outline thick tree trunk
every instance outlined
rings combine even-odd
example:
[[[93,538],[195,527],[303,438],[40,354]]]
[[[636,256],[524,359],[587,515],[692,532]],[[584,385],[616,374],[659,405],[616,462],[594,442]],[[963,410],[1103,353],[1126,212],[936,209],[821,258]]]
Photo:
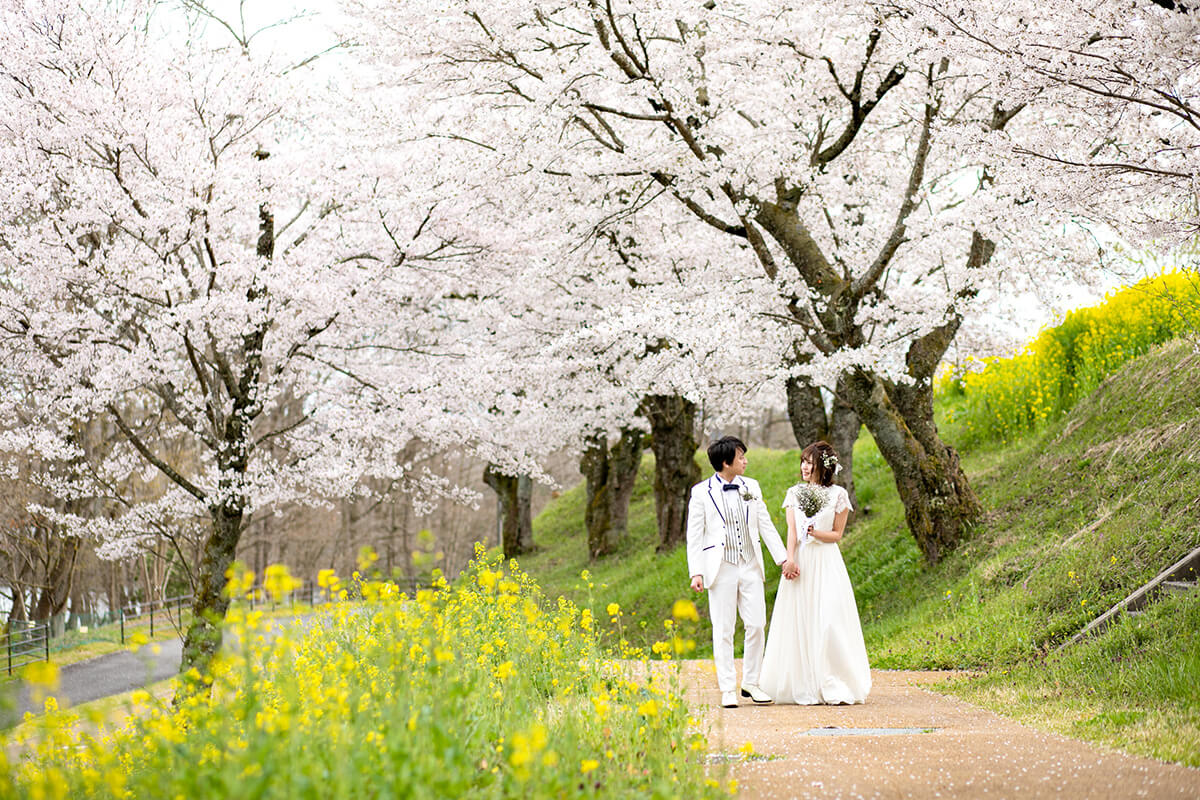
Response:
[[[243,525],[244,509],[241,505],[225,504],[211,511],[212,527],[204,544],[200,568],[197,572],[197,584],[192,605],[193,617],[184,639],[180,672],[186,672],[193,667],[204,675],[221,645],[221,628],[230,600],[225,593],[226,573],[234,560]],[[177,703],[181,695],[176,696]]]
[[[59,536],[55,531],[48,531],[47,547],[50,552],[51,562],[45,578],[45,582],[38,595],[32,614],[32,620],[42,622],[49,620],[63,611],[72,590],[74,572],[80,541],[78,537],[70,536],[61,538],[61,547],[55,552],[50,540]]]
[[[13,627],[14,623],[28,621],[28,616],[23,589],[14,582],[11,586],[12,596],[12,603],[6,626],[6,631],[11,631]]]
[[[814,442],[826,439],[829,427],[825,406],[819,389],[804,379],[790,376],[786,383],[787,408],[792,430],[798,446],[803,448]]]
[[[898,492],[905,509],[906,522],[926,560],[932,564],[957,547],[964,533],[981,516],[981,507],[962,469],[957,452],[940,439],[932,418],[932,388],[928,383],[899,387],[863,370],[857,370],[846,378],[847,396],[873,436],[882,455],[892,469]]]
[[[501,543],[505,559],[515,557],[533,550],[531,505],[532,483],[528,476],[512,476],[496,471],[494,465],[490,464],[485,468],[483,479],[496,493],[500,502],[499,526]]]
[[[836,483],[846,489],[852,506],[855,510],[851,515],[851,521],[864,512],[859,506],[855,489],[853,466],[853,450],[862,428],[861,418],[847,399],[845,385],[846,377],[839,378],[834,398],[827,441],[832,445],[838,454],[843,470],[834,478]]]
[[[253,423],[262,409],[257,396],[263,368],[262,355],[269,324],[261,323],[242,335],[241,354],[246,360],[238,372],[236,385],[225,383],[231,401],[228,416],[211,415],[218,433],[217,464],[219,475],[217,497],[207,499],[213,526],[203,547],[200,566],[194,582],[193,619],[184,638],[180,674],[186,674],[192,667],[204,676],[221,646],[221,627],[230,602],[225,592],[227,571],[235,559],[237,547],[247,523],[244,478],[249,466]],[[273,215],[265,204],[259,208],[259,235],[256,251],[261,258],[272,259],[275,245]],[[173,698],[176,706],[204,685],[186,682]],[[246,294],[251,303],[261,299],[265,290],[255,283]],[[261,160],[268,157],[267,152],[259,151],[254,155]]]
[[[516,496],[518,513],[517,536],[520,553],[532,553],[535,549],[532,531],[532,499],[533,483],[529,475],[524,474],[517,477],[517,489]]]
[[[695,460],[698,444],[695,431],[696,407],[691,401],[676,395],[647,395],[642,402],[642,412],[651,425],[650,444],[656,460],[654,484],[659,541],[658,551],[669,550],[686,540],[686,517],[690,488],[700,480],[700,470]]]
[[[628,507],[640,463],[643,446],[643,433],[637,430],[623,429],[620,438],[610,449],[605,435],[601,433],[589,437],[579,466],[585,478],[587,497],[585,517],[588,534],[589,559],[593,560],[614,553],[627,532]]]
[[[845,398],[844,378],[840,379],[831,410],[827,413],[821,392],[805,380],[793,377],[788,379],[786,386],[789,420],[798,445],[801,449],[816,441],[825,441],[832,445],[837,452],[843,469],[834,481],[846,489],[857,515],[858,503],[854,487],[853,470],[853,448],[861,429],[861,419]]]

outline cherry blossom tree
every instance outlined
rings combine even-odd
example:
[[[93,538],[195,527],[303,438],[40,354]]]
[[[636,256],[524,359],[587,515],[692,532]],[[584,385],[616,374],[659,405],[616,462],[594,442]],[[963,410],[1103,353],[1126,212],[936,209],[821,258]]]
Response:
[[[573,229],[556,236],[543,233],[561,224],[561,210],[582,202],[566,181],[558,177],[529,182],[527,174],[495,179],[496,195],[524,194],[529,207],[511,223],[524,232],[505,248],[489,246],[489,257],[508,264],[475,310],[468,326],[478,332],[466,349],[476,354],[462,363],[462,397],[479,405],[461,415],[488,420],[480,434],[496,438],[496,458],[519,452],[534,458],[551,451],[582,449],[580,466],[586,480],[589,553],[593,558],[610,554],[624,535],[626,511],[644,444],[654,448],[656,497],[661,546],[673,546],[682,538],[687,492],[698,479],[696,409],[720,397],[736,411],[779,364],[782,342],[771,340],[777,351],[768,353],[762,335],[745,336],[762,318],[750,310],[758,277],[739,256],[738,248],[712,233],[716,244],[696,249],[684,248],[678,205],[660,202],[651,213],[629,215],[620,199],[627,196],[624,186],[606,187],[581,208]],[[695,273],[719,272],[726,281],[697,280]],[[490,214],[504,205],[497,200]]]
[[[401,486],[420,504],[457,494],[443,478],[411,469],[395,455],[418,436],[431,449],[463,441],[457,426],[440,411],[436,363],[454,356],[447,311],[462,288],[445,265],[461,254],[458,231],[442,227],[419,159],[401,149],[364,147],[338,94],[291,56],[257,48],[254,30],[219,24],[201,6],[79,0],[5,0],[0,12],[0,166],[8,189],[0,200],[0,345],[5,384],[0,400],[1,449],[50,465],[37,479],[66,505],[38,509],[51,524],[100,540],[113,557],[132,552],[147,536],[189,520],[208,520],[201,558],[193,576],[195,620],[186,634],[182,668],[205,666],[219,645],[218,622],[229,604],[222,588],[239,539],[252,517],[293,502],[318,503],[363,491],[364,478]],[[99,454],[81,448],[75,431],[98,418],[121,434],[113,449]],[[83,500],[104,506],[101,514],[70,513]]]
[[[551,8],[520,0],[481,3],[460,0],[431,13],[421,4],[356,3],[370,14],[370,29],[359,33],[379,60],[390,63],[398,80],[423,82],[443,135],[470,138],[500,153],[509,171],[564,178],[585,195],[618,183],[632,186],[631,199],[660,191],[690,215],[694,226],[740,243],[762,276],[762,306],[788,332],[787,363],[796,429],[833,431],[847,454],[862,420],[892,468],[911,532],[930,562],[954,547],[981,510],[955,452],[939,436],[933,421],[931,377],[964,321],[1014,271],[1071,276],[1072,266],[1093,255],[1082,236],[1043,235],[1061,220],[1046,208],[1022,206],[1022,186],[1004,182],[981,141],[1005,131],[1025,106],[987,92],[988,76],[930,51],[923,41],[894,35],[884,12],[866,4],[823,3],[783,8],[766,4],[667,0],[638,4],[576,0]],[[848,415],[846,425],[825,418],[820,386],[835,396],[834,412]],[[628,213],[643,212],[632,199]]]
[[[1133,244],[1167,250],[1191,244],[1200,229],[1200,201],[1200,6],[1171,0],[1092,0],[1052,9],[1019,0],[984,6],[953,0],[915,0],[899,5],[903,12],[892,16],[897,36],[925,44],[931,52],[988,72],[992,92],[1028,106],[1025,123],[980,144],[993,150],[992,158],[1013,175],[1025,176],[1030,201],[1069,210],[1094,225],[1110,227]]]

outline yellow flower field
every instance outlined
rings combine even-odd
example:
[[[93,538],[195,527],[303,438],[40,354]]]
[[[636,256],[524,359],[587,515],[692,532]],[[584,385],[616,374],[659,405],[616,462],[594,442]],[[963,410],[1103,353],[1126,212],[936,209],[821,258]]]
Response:
[[[962,428],[960,446],[983,440],[1007,440],[1024,431],[1034,429],[1064,413],[1120,366],[1161,343],[1183,335],[1200,336],[1200,272],[1177,271],[1150,278],[1110,294],[1101,305],[1071,311],[1060,325],[1044,330],[1013,358],[985,359],[982,370],[944,377],[937,389],[943,400],[961,397],[963,401],[952,413],[952,420]]]
[[[443,580],[409,598],[391,584],[354,578],[344,586],[331,575],[322,576],[326,590],[351,597],[270,631],[259,615],[232,610],[227,623],[240,648],[225,650],[209,675],[192,674],[178,679],[199,689],[177,707],[142,693],[133,700],[139,706],[120,730],[94,735],[80,732],[71,712],[51,712],[38,724],[22,726],[24,741],[7,743],[6,751],[26,754],[0,767],[0,796],[39,798],[344,798],[571,797],[711,797],[725,794],[701,761],[706,739],[690,716],[673,677],[634,680],[626,662],[613,661],[599,646],[593,623],[566,599],[548,603],[530,577],[481,553],[452,587]],[[270,568],[268,591],[287,591],[296,584],[281,566]],[[252,583],[236,572],[231,588],[246,592]],[[673,675],[670,671],[638,669],[637,675]]]

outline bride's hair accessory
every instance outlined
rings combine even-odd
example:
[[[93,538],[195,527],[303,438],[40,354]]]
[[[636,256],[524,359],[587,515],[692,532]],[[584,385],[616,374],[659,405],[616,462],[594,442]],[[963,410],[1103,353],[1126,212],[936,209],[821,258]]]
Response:
[[[802,459],[808,463],[815,471],[815,478],[818,483],[824,486],[831,485],[835,476],[841,472],[841,465],[836,452],[831,445],[823,441],[818,441],[807,446],[802,453]]]

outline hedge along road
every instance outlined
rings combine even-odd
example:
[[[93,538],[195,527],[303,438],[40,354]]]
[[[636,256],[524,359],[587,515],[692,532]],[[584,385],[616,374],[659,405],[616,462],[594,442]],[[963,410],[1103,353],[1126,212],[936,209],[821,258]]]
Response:
[[[1099,748],[1090,744],[1033,729],[964,702],[921,688],[949,676],[944,672],[872,671],[873,689],[865,704],[852,706],[754,706],[744,698],[737,709],[721,709],[711,661],[689,661],[682,668],[689,701],[710,725],[709,758],[713,764],[729,763],[729,777],[738,781],[741,796],[780,798],[1060,798],[1200,798],[1200,770]],[[749,742],[753,747],[753,756],[738,752]]]

